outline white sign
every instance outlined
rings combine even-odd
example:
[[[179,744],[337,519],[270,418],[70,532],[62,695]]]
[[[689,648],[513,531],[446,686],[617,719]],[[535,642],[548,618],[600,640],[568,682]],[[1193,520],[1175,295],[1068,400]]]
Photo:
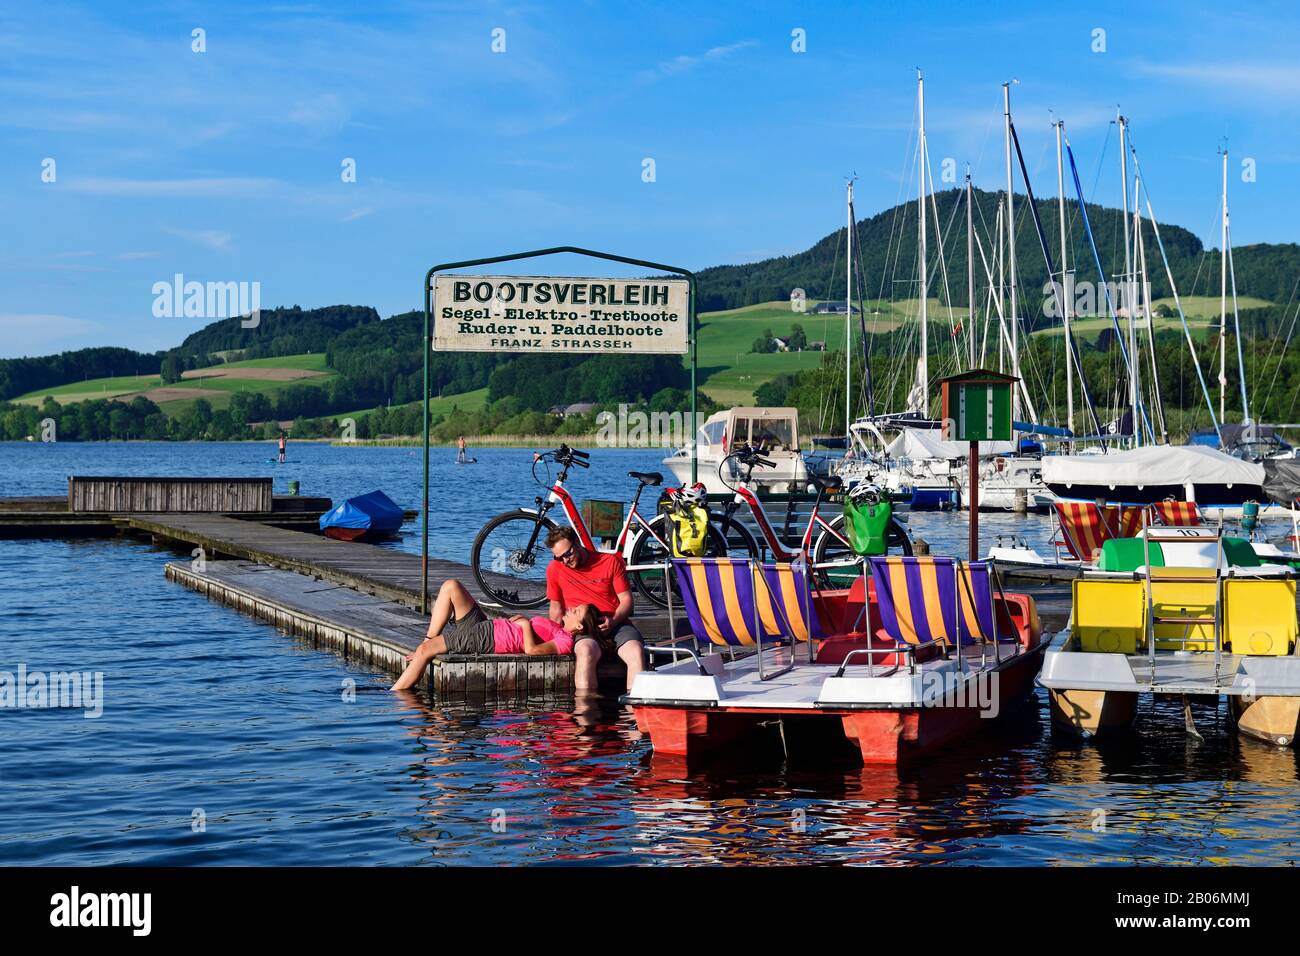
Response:
[[[435,275],[432,290],[433,344],[434,350],[593,353],[686,353],[689,348],[689,282],[685,279],[622,279],[569,277]]]
[[[798,313],[806,313],[806,293],[804,289],[800,288],[796,288],[791,291],[790,298],[792,311]]]

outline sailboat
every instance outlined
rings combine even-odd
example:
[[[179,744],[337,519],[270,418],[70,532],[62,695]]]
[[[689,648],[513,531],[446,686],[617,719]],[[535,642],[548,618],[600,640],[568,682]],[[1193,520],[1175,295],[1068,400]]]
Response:
[[[874,481],[897,494],[910,495],[912,510],[963,507],[962,490],[969,487],[968,445],[942,439],[942,422],[929,417],[929,263],[928,230],[931,213],[938,231],[938,214],[930,190],[928,143],[925,128],[924,77],[917,71],[918,136],[917,145],[918,192],[918,351],[915,374],[904,412],[860,417],[848,427],[852,452],[835,470],[850,488],[859,481]],[[982,442],[980,448],[981,488],[980,507],[989,510],[1045,510],[1054,498],[1040,480],[1040,445],[1029,443],[1034,452],[1023,456],[1017,442]],[[973,188],[968,171],[966,183],[968,271],[968,362],[975,368],[975,314]],[[1009,85],[1004,85],[1004,111],[1007,133],[1007,258],[1010,265],[1011,312],[1016,315],[1016,292],[1013,211]],[[1010,355],[1011,373],[1020,378],[1017,321],[1006,322],[999,299],[999,355]],[[1032,404],[1021,381],[1020,392],[1033,418]],[[991,286],[994,280],[985,259],[985,270]],[[943,239],[939,233],[941,264]]]

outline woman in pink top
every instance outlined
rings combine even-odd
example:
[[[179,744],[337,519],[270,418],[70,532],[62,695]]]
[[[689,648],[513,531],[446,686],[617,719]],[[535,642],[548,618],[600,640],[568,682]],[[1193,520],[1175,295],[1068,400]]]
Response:
[[[434,603],[427,637],[416,651],[406,657],[408,665],[393,686],[392,690],[405,690],[416,684],[433,657],[444,654],[504,654],[551,655],[572,653],[575,637],[580,634],[595,635],[597,624],[596,610],[589,604],[579,604],[567,609],[558,623],[543,616],[529,618],[519,615],[506,619],[490,620],[465,587],[453,578],[443,583]]]

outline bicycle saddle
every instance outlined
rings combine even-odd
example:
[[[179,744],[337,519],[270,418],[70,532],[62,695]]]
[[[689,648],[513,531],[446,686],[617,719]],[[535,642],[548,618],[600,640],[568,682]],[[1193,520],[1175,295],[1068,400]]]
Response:
[[[839,491],[842,487],[843,483],[841,477],[837,476],[820,477],[814,473],[809,472],[807,477],[809,482],[822,492],[832,492]]]
[[[663,480],[662,474],[657,472],[649,473],[630,471],[628,475],[639,480],[644,485],[653,486],[657,486],[661,484]]]

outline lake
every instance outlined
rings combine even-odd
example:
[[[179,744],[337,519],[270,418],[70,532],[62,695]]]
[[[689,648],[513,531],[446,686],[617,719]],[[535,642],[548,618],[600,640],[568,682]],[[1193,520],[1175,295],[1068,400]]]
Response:
[[[421,695],[392,695],[389,676],[352,665],[163,579],[169,553],[132,540],[0,541],[1,671],[103,673],[102,716],[68,708],[0,709],[0,865],[315,865],[846,863],[886,865],[969,864],[1293,863],[1300,857],[1294,818],[1299,767],[1295,752],[1236,738],[1222,708],[1197,711],[1202,744],[1184,734],[1179,704],[1142,701],[1139,732],[1099,746],[1053,734],[1041,690],[1029,708],[989,726],[987,733],[908,770],[865,768],[783,752],[776,739],[701,772],[656,760],[629,715],[612,700],[564,700],[502,710],[446,706]],[[421,450],[290,443],[288,464],[275,465],[273,444],[0,444],[0,496],[64,494],[68,474],[274,476],[277,494],[298,479],[304,493],[338,499],[380,487],[405,508],[419,507]],[[484,519],[541,493],[529,479],[530,451],[514,449],[471,450],[479,463],[457,467],[454,449],[434,449],[431,551],[461,562]],[[593,450],[591,470],[571,476],[574,497],[631,498],[630,469],[660,470],[658,450]],[[917,514],[909,525],[940,553],[965,547],[965,516]],[[1018,533],[1040,547],[1051,537],[1050,521],[1041,516],[983,515],[985,533]],[[418,522],[395,546],[419,552]]]

